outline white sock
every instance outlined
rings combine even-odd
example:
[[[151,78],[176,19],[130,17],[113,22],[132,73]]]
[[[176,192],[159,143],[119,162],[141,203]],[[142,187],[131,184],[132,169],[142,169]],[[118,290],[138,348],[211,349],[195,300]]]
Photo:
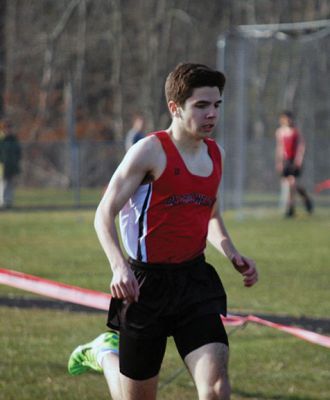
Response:
[[[99,366],[103,368],[103,365],[102,367],[104,357],[106,354],[111,353],[117,354],[119,353],[118,350],[106,348],[103,348],[99,349],[96,356],[96,360],[99,365]]]

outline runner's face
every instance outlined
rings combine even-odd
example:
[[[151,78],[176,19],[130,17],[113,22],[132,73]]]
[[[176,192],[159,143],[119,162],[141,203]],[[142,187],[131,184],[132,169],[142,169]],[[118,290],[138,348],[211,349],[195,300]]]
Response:
[[[202,87],[194,89],[192,96],[187,99],[182,107],[180,107],[181,127],[190,135],[199,138],[209,137],[212,133],[218,121],[219,117],[220,105],[222,101],[218,87]]]
[[[283,126],[287,126],[285,127],[291,126],[292,122],[290,118],[283,114],[283,115],[280,116],[279,121],[280,125]]]

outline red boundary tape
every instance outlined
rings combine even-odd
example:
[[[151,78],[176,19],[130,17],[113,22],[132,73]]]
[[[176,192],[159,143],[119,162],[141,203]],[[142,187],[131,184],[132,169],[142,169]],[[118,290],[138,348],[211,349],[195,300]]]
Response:
[[[316,193],[319,193],[324,190],[329,189],[330,189],[330,179],[328,179],[315,185],[315,189],[314,189]]]
[[[49,297],[55,298],[61,300],[83,305],[102,310],[108,310],[111,297],[111,295],[104,293],[64,284],[27,274],[5,269],[0,269],[0,283]]]
[[[7,269],[0,269],[0,283],[49,297],[98,309],[108,311],[111,295],[109,294],[60,283],[31,275]],[[226,317],[222,317],[224,324],[232,326],[240,326],[250,322],[274,328],[315,344],[330,348],[330,337],[296,327],[291,327],[268,321],[252,315],[246,317],[229,315]]]

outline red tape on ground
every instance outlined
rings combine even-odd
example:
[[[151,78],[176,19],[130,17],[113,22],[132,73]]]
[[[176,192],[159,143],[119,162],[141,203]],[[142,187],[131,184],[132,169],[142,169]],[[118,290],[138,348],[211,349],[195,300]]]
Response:
[[[329,348],[330,348],[330,337],[323,335],[318,334],[314,332],[306,330],[300,328],[287,326],[272,322],[262,319],[252,315],[246,317],[248,321],[274,328],[285,332],[310,342],[316,344]]]
[[[53,298],[94,308],[107,311],[109,307],[111,296],[110,294],[95,291],[60,283],[46,279],[15,271],[6,269],[0,269],[0,283],[6,285]],[[299,328],[282,325],[265,320],[252,315],[246,317],[229,315],[226,317],[222,317],[224,324],[232,326],[240,326],[250,322],[274,328],[315,344],[330,348],[330,337]]]
[[[108,294],[96,291],[81,288],[56,282],[27,274],[5,269],[0,269],[0,283],[49,297],[90,307],[102,310],[108,310],[111,296]]]
[[[330,179],[328,179],[315,185],[315,192],[318,193],[327,189],[330,189]]]

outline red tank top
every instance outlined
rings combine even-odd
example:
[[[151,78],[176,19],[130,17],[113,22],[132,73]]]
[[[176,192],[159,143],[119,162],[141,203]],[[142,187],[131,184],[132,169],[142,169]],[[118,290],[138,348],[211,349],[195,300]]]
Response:
[[[296,128],[292,128],[291,133],[290,135],[283,135],[282,138],[284,157],[287,160],[294,160],[296,156],[299,140],[299,133],[297,129]]]
[[[203,177],[192,174],[187,168],[179,152],[166,132],[162,131],[154,133],[161,142],[167,161],[165,169],[160,177],[155,181],[147,185],[141,185],[120,213],[120,225],[124,246],[129,256],[140,261],[152,263],[178,263],[190,260],[201,254],[205,250],[208,229],[208,225],[213,205],[216,199],[222,173],[221,168],[221,154],[215,141],[211,139],[204,140],[208,148],[208,152],[213,164],[213,170],[209,176]]]

